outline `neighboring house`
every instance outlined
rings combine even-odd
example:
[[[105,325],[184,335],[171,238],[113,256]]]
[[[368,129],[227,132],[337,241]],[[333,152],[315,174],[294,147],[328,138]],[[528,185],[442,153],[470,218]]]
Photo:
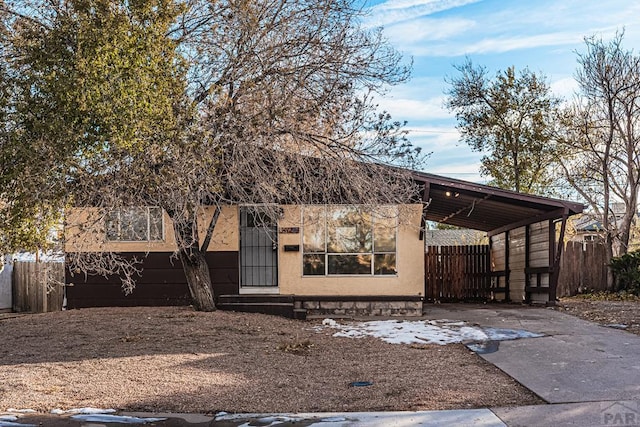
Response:
[[[414,179],[421,189],[414,204],[399,206],[384,206],[371,213],[362,207],[339,205],[281,206],[281,215],[265,227],[255,218],[261,215],[260,207],[232,205],[223,207],[207,256],[213,285],[219,307],[250,311],[267,311],[263,304],[290,306],[299,312],[323,314],[421,315],[425,291],[424,230],[427,220],[488,232],[495,260],[492,275],[503,280],[496,282],[496,294],[507,300],[555,300],[555,287],[552,274],[558,268],[552,224],[582,211],[583,205],[560,200],[521,194],[477,184],[414,171]],[[180,262],[174,257],[175,239],[168,216],[159,209],[151,207],[137,207],[108,213],[105,222],[88,225],[97,208],[75,208],[67,214],[66,252],[117,252],[126,256],[143,259],[144,269],[132,294],[123,295],[118,277],[91,276],[67,270],[67,307],[154,305],[186,305],[191,302]],[[214,209],[203,205],[200,225],[203,231]],[[538,275],[537,288],[528,287],[529,275]]]
[[[456,246],[475,245],[488,244],[488,239],[486,233],[478,230],[462,229],[430,229],[425,231],[424,240],[426,247],[431,246]]]
[[[587,213],[576,216],[573,220],[573,228],[576,233],[568,240],[583,242],[599,242],[604,241],[604,228],[601,220]],[[614,203],[612,206],[613,213],[610,219],[612,224],[620,222],[624,214],[624,205],[621,203]],[[637,229],[632,228],[629,246],[629,250],[637,250],[640,246],[640,237]],[[640,217],[640,213],[637,213],[637,217]]]
[[[571,241],[592,242],[602,241],[604,237],[603,232],[603,227],[601,221],[586,214],[578,216],[573,220],[573,226],[575,233],[570,239]]]

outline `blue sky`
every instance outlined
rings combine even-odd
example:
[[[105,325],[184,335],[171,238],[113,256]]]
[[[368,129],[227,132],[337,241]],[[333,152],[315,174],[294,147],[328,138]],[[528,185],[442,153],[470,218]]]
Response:
[[[477,182],[486,182],[478,173],[480,156],[458,140],[454,116],[443,107],[446,87],[445,76],[455,76],[454,64],[461,64],[467,55],[475,64],[487,66],[491,75],[512,65],[518,70],[526,67],[535,72],[545,74],[555,94],[569,99],[576,88],[573,77],[577,66],[576,51],[584,52],[584,37],[594,35],[606,40],[612,38],[618,30],[625,30],[624,47],[636,51],[640,43],[640,2],[634,0],[375,0],[368,2],[370,11],[367,26],[384,26],[384,33],[394,47],[408,57],[413,57],[413,77],[408,83],[392,88],[384,99],[379,102],[382,109],[389,111],[395,119],[408,121],[409,139],[428,152],[433,152],[424,169],[429,172]]]

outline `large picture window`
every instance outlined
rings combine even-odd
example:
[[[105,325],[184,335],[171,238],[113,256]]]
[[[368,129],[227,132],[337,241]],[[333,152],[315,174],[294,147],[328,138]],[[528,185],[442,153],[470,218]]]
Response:
[[[396,262],[397,209],[393,207],[377,208],[375,213],[356,207],[332,206],[310,206],[303,209],[303,275],[397,275]]]
[[[132,207],[126,208],[116,209],[108,213],[106,219],[106,240],[111,241],[159,241],[163,240],[163,216],[162,209],[157,207]]]

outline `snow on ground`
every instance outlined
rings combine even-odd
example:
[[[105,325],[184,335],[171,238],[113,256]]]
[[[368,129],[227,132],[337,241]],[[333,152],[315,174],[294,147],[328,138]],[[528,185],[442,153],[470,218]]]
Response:
[[[167,420],[167,418],[147,417],[139,417],[119,415],[115,415],[116,409],[104,409],[98,408],[86,407],[84,408],[78,408],[67,410],[55,409],[51,411],[51,414],[58,415],[71,415],[70,418],[80,422],[91,423],[101,423],[94,425],[104,425],[102,423],[125,424],[132,424],[139,425]],[[17,422],[19,417],[7,414],[8,415],[0,415],[0,427],[37,427],[36,425]],[[9,409],[9,412],[18,413],[31,413],[36,411],[28,410],[23,410]]]
[[[454,426],[469,425],[490,427],[497,426],[504,426],[500,419],[488,409],[465,409],[463,410],[423,411],[381,412],[319,413],[277,414],[268,415],[254,414],[227,414],[223,415],[217,414],[214,423],[227,423],[243,427],[259,426],[268,427],[289,426],[298,424],[311,427],[337,427],[360,426],[378,427],[427,426]]]
[[[329,328],[338,330],[332,336],[339,337],[360,338],[368,336],[379,338],[386,342],[394,344],[443,344],[510,340],[521,338],[529,338],[540,337],[544,335],[523,330],[472,326],[460,321],[454,321],[446,319],[413,321],[393,320],[375,321],[341,324],[332,319],[325,319],[322,326],[316,329]]]
[[[0,415],[0,427],[36,427],[36,425],[32,424],[25,424],[16,422],[18,419],[18,417],[13,415]]]
[[[38,427],[34,424],[27,424],[9,421],[2,421],[0,418],[0,427]]]
[[[105,409],[89,407],[83,408],[76,408],[68,410],[54,409],[50,413],[58,415],[69,414],[83,414],[87,415],[94,414],[111,414],[117,411],[114,409]]]
[[[149,423],[153,423],[166,420],[168,418],[145,418],[129,416],[125,416],[106,414],[80,414],[76,415],[72,415],[71,419],[79,421],[83,421],[89,423],[107,423],[130,424],[135,424],[137,425]]]

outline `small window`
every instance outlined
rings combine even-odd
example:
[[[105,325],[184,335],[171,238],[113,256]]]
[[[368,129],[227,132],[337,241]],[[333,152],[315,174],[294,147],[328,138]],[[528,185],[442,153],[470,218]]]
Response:
[[[106,240],[111,241],[162,241],[164,236],[163,217],[162,209],[157,207],[133,207],[113,210],[108,213],[106,219]]]

